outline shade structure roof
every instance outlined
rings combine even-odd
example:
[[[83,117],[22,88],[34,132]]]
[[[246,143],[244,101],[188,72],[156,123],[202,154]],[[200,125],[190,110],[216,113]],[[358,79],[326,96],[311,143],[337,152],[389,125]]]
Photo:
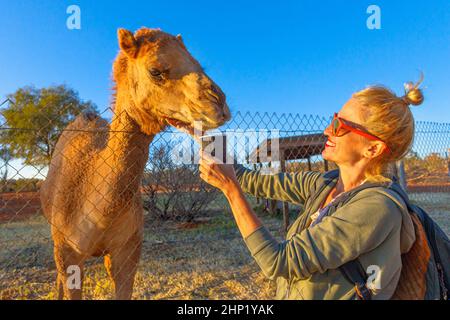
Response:
[[[267,139],[260,144],[258,146],[251,154],[251,159],[257,159],[257,162],[261,162],[270,161],[274,159],[285,160],[307,159],[313,156],[321,154],[328,137],[322,134],[308,134],[306,135],[293,136],[277,138],[278,142],[272,139]],[[275,153],[279,151],[279,155]]]

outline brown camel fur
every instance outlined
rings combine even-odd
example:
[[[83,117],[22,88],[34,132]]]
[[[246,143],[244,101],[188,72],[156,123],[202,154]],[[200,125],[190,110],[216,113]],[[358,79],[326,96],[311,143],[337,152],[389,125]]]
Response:
[[[50,224],[54,247],[54,256],[57,268],[57,287],[59,299],[81,299],[82,289],[83,264],[89,257],[104,256],[106,269],[114,285],[116,299],[131,299],[134,279],[140,255],[143,237],[143,213],[141,196],[138,191],[149,152],[149,145],[156,134],[165,128],[168,120],[175,120],[190,124],[201,122],[204,129],[215,128],[229,120],[230,114],[223,92],[205,73],[197,61],[190,55],[179,36],[175,37],[159,30],[143,28],[134,33],[123,29],[118,30],[120,51],[113,66],[113,78],[115,82],[114,116],[110,125],[94,113],[86,112],[76,118],[61,135],[56,146],[46,179],[41,188],[41,200],[44,213]],[[75,266],[79,267],[81,278],[80,286],[73,282],[71,276]]]

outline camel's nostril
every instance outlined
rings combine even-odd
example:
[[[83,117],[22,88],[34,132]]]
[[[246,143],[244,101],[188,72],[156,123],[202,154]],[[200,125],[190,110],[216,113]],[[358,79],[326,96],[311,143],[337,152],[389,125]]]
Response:
[[[227,105],[225,103],[222,109],[222,117],[224,121],[228,121],[231,117],[231,115]]]

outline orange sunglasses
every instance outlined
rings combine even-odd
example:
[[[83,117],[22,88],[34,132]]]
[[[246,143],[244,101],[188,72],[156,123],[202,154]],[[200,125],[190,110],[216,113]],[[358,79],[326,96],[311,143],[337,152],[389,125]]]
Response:
[[[338,113],[334,113],[334,116],[331,124],[332,132],[333,136],[340,137],[346,134],[351,131],[357,134],[365,137],[368,139],[373,140],[377,140],[383,142],[386,146],[387,153],[391,151],[390,150],[386,143],[381,139],[374,135],[362,130],[355,127],[345,122],[347,121],[343,119],[339,117],[338,118]]]

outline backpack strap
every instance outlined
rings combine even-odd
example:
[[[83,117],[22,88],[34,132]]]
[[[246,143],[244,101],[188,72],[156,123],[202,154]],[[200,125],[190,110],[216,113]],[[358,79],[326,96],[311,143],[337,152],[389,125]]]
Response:
[[[358,259],[346,263],[339,267],[339,269],[342,274],[348,281],[354,285],[355,291],[359,300],[372,300],[372,293],[366,284],[368,277],[363,267]],[[409,199],[407,195],[397,182],[398,181],[394,175],[392,178],[392,182],[387,185],[382,183],[365,183],[339,196],[331,205],[330,209],[327,214],[328,215],[332,214],[337,208],[342,206],[354,197],[359,192],[367,188],[380,187],[380,186],[394,190],[402,197],[409,210],[411,209]],[[328,184],[329,184],[334,180],[339,177],[339,170],[335,170],[324,173],[322,181],[318,181],[320,185],[313,194],[313,198],[319,196]]]
[[[339,269],[345,278],[351,283],[355,285],[355,290],[359,299],[364,300],[371,300],[372,296],[372,292],[368,289],[366,284],[367,280],[367,274],[363,268],[359,260],[355,259],[356,260],[350,261],[339,267]],[[412,206],[406,193],[397,182],[397,178],[393,177],[392,182],[387,185],[386,184],[374,183],[365,184],[349,192],[343,200],[338,201],[342,203],[348,201],[360,191],[367,188],[374,187],[378,187],[382,186],[389,189],[394,191],[402,198],[405,203],[407,207],[408,211],[415,211]]]
[[[366,284],[368,277],[363,267],[357,258],[355,260],[348,262],[340,267],[338,268],[342,274],[350,283],[354,284],[354,288],[359,300],[372,300],[372,293],[368,288]]]
[[[372,300],[372,293],[370,289],[366,285],[368,277],[362,265],[358,259],[356,259],[346,263],[339,267],[339,269],[342,274],[350,283],[354,285],[355,291],[359,300]],[[358,187],[343,195],[340,199],[336,199],[335,203],[333,203],[333,207],[336,209],[337,205],[341,206],[346,203],[351,199],[359,192],[365,189],[375,187],[379,187],[381,184],[373,183],[367,183]],[[330,209],[329,213],[330,215],[331,211]]]
[[[372,293],[366,284],[368,277],[363,267],[358,259],[356,259],[346,263],[339,267],[339,269],[342,274],[350,283],[354,285],[355,291],[359,300],[372,300]],[[333,210],[329,210],[327,214],[328,215],[332,214],[337,208],[343,205],[353,198],[356,194],[365,189],[383,186],[384,188],[387,184],[373,183],[365,183],[341,195],[330,205]],[[391,185],[397,183],[394,181],[387,186],[388,187],[392,186]]]
[[[325,189],[325,188],[331,184],[336,182],[339,177],[339,169],[335,169],[335,170],[328,171],[326,172],[321,176],[317,180],[309,198],[308,201],[315,201],[322,193]],[[310,215],[302,215],[300,219],[301,219],[299,226],[300,231],[301,230],[305,230],[306,226],[311,214],[314,214],[311,211]]]

